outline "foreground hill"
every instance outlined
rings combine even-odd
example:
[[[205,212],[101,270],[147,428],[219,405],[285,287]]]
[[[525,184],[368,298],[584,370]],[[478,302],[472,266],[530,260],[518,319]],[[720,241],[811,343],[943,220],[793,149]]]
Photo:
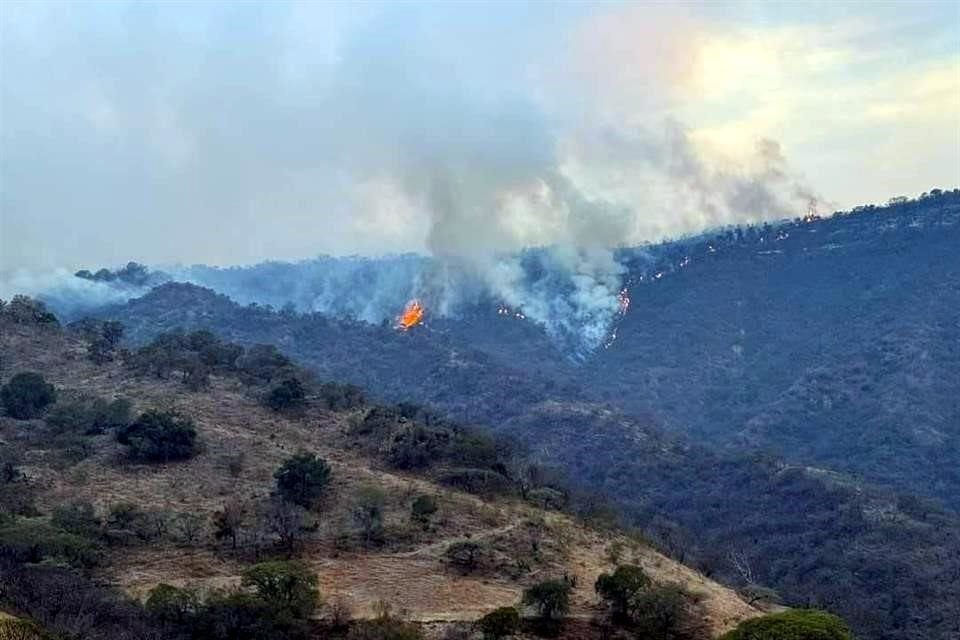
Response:
[[[8,464],[25,477],[11,485],[18,494],[35,492],[33,522],[54,513],[54,522],[77,522],[79,505],[89,504],[106,543],[99,549],[103,556],[88,566],[93,582],[117,588],[142,601],[160,584],[206,592],[239,586],[245,570],[255,561],[275,555],[286,533],[296,538],[282,555],[293,555],[315,576],[326,607],[318,610],[315,635],[337,617],[374,618],[389,604],[394,612],[438,637],[499,607],[516,606],[526,588],[546,578],[574,577],[569,620],[563,633],[571,637],[607,637],[610,632],[589,622],[604,615],[593,586],[599,574],[626,560],[640,566],[656,583],[683,587],[691,614],[685,631],[693,637],[712,637],[761,612],[729,589],[661,554],[640,540],[589,526],[569,515],[507,495],[481,497],[440,483],[443,467],[407,472],[384,460],[382,446],[362,426],[371,422],[371,406],[355,398],[349,408],[327,409],[329,396],[310,395],[305,406],[294,412],[277,412],[262,406],[260,388],[236,373],[214,373],[194,392],[182,380],[183,361],[173,365],[169,379],[133,374],[134,356],[93,364],[88,342],[54,328],[0,321],[0,358],[4,380],[21,371],[41,372],[56,387],[57,403],[43,419],[21,420],[0,416],[0,442]],[[132,461],[111,432],[83,432],[85,420],[77,405],[92,397],[132,399],[134,414],[154,408],[173,410],[193,420],[200,440],[197,453],[184,461],[153,464]],[[284,529],[283,513],[268,515],[265,531],[246,530],[238,549],[213,537],[211,529],[220,515],[241,504],[248,518],[270,507],[274,471],[297,451],[307,451],[329,462],[332,480],[319,506],[298,526]],[[78,604],[93,611],[93,618],[66,610],[53,616],[47,602],[27,600],[26,591],[7,588],[0,597],[57,629],[92,637],[149,637],[129,626],[119,635],[115,612],[105,617],[100,599]],[[380,520],[376,545],[357,539],[357,502],[374,495]],[[411,520],[410,503],[420,496],[431,496],[438,508],[425,525]],[[483,556],[475,568],[453,563],[450,549],[464,543],[475,545]],[[10,545],[8,530],[0,532],[3,544]]]

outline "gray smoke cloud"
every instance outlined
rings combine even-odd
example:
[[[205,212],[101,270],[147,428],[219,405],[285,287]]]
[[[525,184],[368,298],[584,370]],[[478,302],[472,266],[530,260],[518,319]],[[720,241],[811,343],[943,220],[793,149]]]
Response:
[[[679,124],[656,115],[644,126],[582,117],[575,86],[554,87],[548,80],[580,11],[572,6],[544,13],[528,6],[497,9],[432,5],[210,4],[110,4],[19,6],[0,15],[3,112],[0,203],[3,219],[0,295],[31,288],[108,302],[133,293],[60,279],[31,281],[37,271],[65,275],[58,267],[121,264],[132,258],[152,264],[191,262],[234,264],[311,255],[421,251],[434,257],[427,262],[395,262],[391,274],[369,271],[361,260],[311,262],[302,285],[283,280],[288,290],[243,287],[244,280],[210,270],[168,267],[173,276],[211,286],[243,301],[293,299],[301,309],[331,311],[378,323],[398,297],[422,297],[433,314],[448,314],[485,291],[567,341],[573,335],[584,352],[601,345],[615,315],[624,268],[615,259],[616,247],[731,223],[795,215],[807,192],[791,177],[777,143],[761,142],[754,166],[720,166],[702,156]],[[530,261],[546,276],[531,277]]]

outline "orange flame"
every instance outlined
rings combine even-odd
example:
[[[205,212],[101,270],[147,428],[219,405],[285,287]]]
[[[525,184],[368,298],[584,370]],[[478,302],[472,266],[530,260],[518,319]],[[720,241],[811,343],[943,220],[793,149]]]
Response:
[[[407,303],[403,312],[397,319],[397,328],[405,331],[422,322],[424,312],[424,308],[418,299],[414,299]]]

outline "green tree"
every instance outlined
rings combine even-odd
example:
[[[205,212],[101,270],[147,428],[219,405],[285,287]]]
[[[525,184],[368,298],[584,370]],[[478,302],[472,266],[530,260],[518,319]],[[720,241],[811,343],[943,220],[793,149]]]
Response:
[[[568,612],[571,587],[568,582],[558,579],[551,579],[535,584],[524,591],[522,600],[523,604],[535,608],[539,616],[547,622],[563,616]]]
[[[366,546],[382,544],[384,540],[383,514],[386,496],[383,490],[375,486],[365,486],[360,488],[354,498],[352,515]]]
[[[634,565],[619,565],[612,574],[604,573],[599,576],[595,583],[595,591],[603,600],[607,602],[615,619],[624,620],[629,616],[639,594],[650,585],[650,580],[641,567]]]
[[[56,393],[52,384],[47,383],[41,374],[33,372],[22,372],[13,376],[7,384],[0,388],[0,399],[8,415],[16,419],[25,420],[39,417],[47,406],[55,402],[56,398]]]
[[[292,561],[271,561],[257,564],[243,572],[241,585],[253,589],[257,596],[280,616],[301,620],[309,618],[317,607],[319,597],[316,574],[303,564]]]
[[[266,404],[275,411],[287,410],[301,407],[305,404],[306,394],[305,390],[299,379],[295,377],[286,378],[276,386],[271,389],[266,398]]]
[[[325,460],[311,453],[301,452],[286,460],[274,473],[278,492],[283,499],[308,509],[313,507],[320,498],[330,481],[331,471],[330,467]]]
[[[812,610],[792,610],[751,619],[743,622],[735,629],[722,636],[720,640],[853,640],[853,635],[847,626],[839,617],[822,611]]]
[[[515,607],[501,607],[485,615],[476,623],[486,640],[497,640],[514,635],[519,630],[520,624],[520,615],[518,611]]]
[[[117,431],[117,441],[129,447],[128,453],[132,459],[150,462],[166,462],[187,459],[196,452],[196,429],[191,419],[176,412],[168,411],[149,410],[143,413],[131,424]]]

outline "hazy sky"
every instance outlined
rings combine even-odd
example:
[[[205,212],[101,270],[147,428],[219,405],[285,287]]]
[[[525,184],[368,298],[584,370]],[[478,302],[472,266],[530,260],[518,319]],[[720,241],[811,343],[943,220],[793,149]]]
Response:
[[[179,3],[15,2],[0,3],[0,271],[110,265],[134,259],[151,263],[247,263],[265,259],[418,250],[449,252],[544,243],[632,243],[725,223],[802,213],[811,200],[825,211],[960,184],[960,3],[712,2],[680,5],[640,3]]]

